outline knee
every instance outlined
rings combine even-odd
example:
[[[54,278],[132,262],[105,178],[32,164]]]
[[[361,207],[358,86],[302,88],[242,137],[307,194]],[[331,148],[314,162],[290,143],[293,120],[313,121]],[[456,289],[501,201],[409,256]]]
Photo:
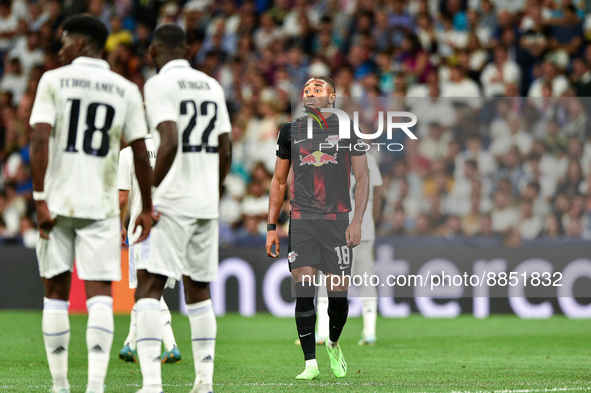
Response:
[[[184,283],[185,299],[188,304],[196,303],[210,299],[209,283],[205,282],[198,282],[187,279],[183,280]]]
[[[315,291],[313,286],[305,285],[301,282],[295,283],[296,301],[296,305],[295,310],[296,314],[296,318],[301,317],[305,317],[310,316],[315,313],[314,298]]]
[[[160,300],[167,278],[167,277],[150,273],[144,270],[138,270],[138,287],[136,291],[136,301],[142,298],[152,298]]]

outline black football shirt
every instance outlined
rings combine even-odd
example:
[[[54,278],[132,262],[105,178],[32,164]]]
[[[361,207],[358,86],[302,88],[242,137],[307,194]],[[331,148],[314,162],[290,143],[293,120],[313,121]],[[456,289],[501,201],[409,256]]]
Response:
[[[365,154],[364,150],[358,146],[355,150],[358,139],[339,139],[338,117],[333,113],[325,122],[321,120],[322,127],[316,120],[312,119],[313,138],[309,140],[307,136],[308,124],[308,115],[283,124],[278,137],[276,155],[283,159],[291,159],[293,171],[291,189],[292,201],[291,219],[302,219],[349,220],[348,213],[351,209],[349,190],[350,186],[351,162],[351,156]],[[355,135],[351,124],[351,134]]]

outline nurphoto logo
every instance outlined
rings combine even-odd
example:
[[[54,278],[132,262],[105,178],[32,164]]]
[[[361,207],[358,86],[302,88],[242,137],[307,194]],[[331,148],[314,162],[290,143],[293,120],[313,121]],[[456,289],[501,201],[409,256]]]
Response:
[[[308,115],[307,130],[307,139],[313,139],[313,119],[317,122],[321,129],[328,128],[326,120],[322,113],[331,113],[337,116],[339,127],[339,134],[326,139],[326,143],[319,143],[320,151],[336,147],[336,149],[366,151],[375,145],[379,151],[380,146],[384,146],[390,151],[402,151],[403,145],[399,143],[367,143],[363,140],[373,140],[378,138],[384,133],[384,123],[386,123],[386,138],[391,141],[394,130],[399,129],[403,131],[410,139],[418,139],[416,135],[409,129],[418,123],[416,115],[410,112],[402,111],[379,111],[377,116],[378,124],[378,129],[373,133],[363,133],[359,127],[359,115],[358,111],[353,111],[353,132],[359,139],[355,145],[338,145],[338,139],[351,139],[351,123],[350,116],[343,110],[335,108],[322,108],[318,110],[310,107],[304,106],[304,112]],[[411,119],[405,123],[400,121],[405,118]]]

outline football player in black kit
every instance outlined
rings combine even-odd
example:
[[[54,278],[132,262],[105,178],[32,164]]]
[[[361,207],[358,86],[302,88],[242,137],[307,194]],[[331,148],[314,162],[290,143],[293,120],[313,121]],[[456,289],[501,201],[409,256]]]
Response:
[[[319,374],[315,351],[315,331],[316,315],[314,303],[315,289],[312,279],[320,269],[325,274],[329,300],[330,335],[325,343],[333,372],[337,377],[345,377],[347,366],[338,341],[347,319],[348,311],[347,296],[353,249],[360,243],[362,218],[367,204],[369,189],[368,167],[365,151],[354,150],[355,143],[349,139],[339,139],[339,123],[336,115],[326,112],[320,113],[321,108],[331,108],[336,98],[334,81],[326,77],[315,77],[308,80],[303,90],[303,99],[307,110],[314,114],[312,121],[313,138],[307,138],[308,116],[301,117],[283,125],[278,136],[276,166],[271,186],[269,208],[269,221],[266,245],[267,256],[276,258],[279,254],[279,239],[275,230],[277,221],[284,199],[288,174],[293,163],[293,174],[288,253],[289,267],[295,283],[296,304],[295,311],[296,324],[305,360],[305,370],[295,378],[307,380],[316,379]],[[355,215],[349,224],[348,212],[352,209],[349,194],[351,167],[357,181]]]

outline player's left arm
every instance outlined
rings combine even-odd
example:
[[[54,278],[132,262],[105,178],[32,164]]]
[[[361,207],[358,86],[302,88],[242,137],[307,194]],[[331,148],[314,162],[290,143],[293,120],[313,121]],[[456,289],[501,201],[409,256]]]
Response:
[[[130,143],[133,152],[134,162],[133,162],[142,200],[142,210],[135,221],[133,231],[135,233],[138,227],[142,227],[142,232],[136,242],[137,243],[144,241],[149,235],[152,224],[151,220],[152,206],[151,192],[152,170],[149,162],[149,158],[144,139],[137,139]]]
[[[232,152],[231,133],[232,127],[229,114],[226,106],[223,88],[216,81],[215,83],[220,98],[224,97],[218,106],[218,121],[217,125],[220,132],[218,136],[219,173],[219,197],[222,197],[224,190],[224,182],[226,177],[229,172],[231,166]]]
[[[221,198],[223,193],[224,187],[224,182],[226,177],[229,172],[231,164],[232,154],[232,146],[230,138],[230,133],[224,133],[219,135],[218,139],[219,169],[219,197]]]
[[[52,128],[51,124],[39,123],[35,125],[31,145],[31,171],[33,183],[33,187],[35,194],[44,194],[44,181],[48,165],[49,151],[49,139]],[[49,233],[54,225],[54,221],[51,217],[48,206],[44,198],[38,199],[35,203],[40,236],[45,239],[49,239]]]
[[[121,245],[124,247],[127,236],[127,231],[125,225],[125,221],[127,216],[129,203],[129,190],[123,190],[119,189],[119,204],[120,210],[121,232]]]
[[[132,148],[121,150],[119,154],[118,173],[119,202],[121,230],[121,245],[124,246],[127,238],[127,229],[125,226],[125,221],[127,216],[129,204],[129,196],[131,187],[132,179],[131,180],[132,174],[127,152]]]
[[[350,248],[356,247],[360,243],[361,237],[361,229],[362,219],[367,205],[369,194],[369,173],[368,169],[367,158],[365,154],[351,156],[351,161],[354,175],[356,180],[355,205],[355,212],[350,224],[346,231],[346,236],[347,246]]]
[[[160,133],[161,141],[157,154],[154,170],[154,186],[158,187],[170,169],[173,163],[177,153],[178,143],[178,133],[175,121],[164,121],[157,126],[157,130]]]
[[[130,142],[130,146],[133,153],[133,163],[129,162],[129,166],[133,165],[138,183],[142,202],[142,210],[136,219],[133,229],[134,234],[139,227],[142,228],[141,233],[136,242],[138,243],[146,239],[149,235],[152,224],[152,220],[151,216],[152,210],[151,188],[152,182],[152,170],[149,161],[148,154],[144,139],[148,130],[145,118],[145,114],[142,102],[141,94],[138,87],[134,85],[130,90],[130,96],[128,100],[128,105],[127,118],[124,133],[125,139]]]

